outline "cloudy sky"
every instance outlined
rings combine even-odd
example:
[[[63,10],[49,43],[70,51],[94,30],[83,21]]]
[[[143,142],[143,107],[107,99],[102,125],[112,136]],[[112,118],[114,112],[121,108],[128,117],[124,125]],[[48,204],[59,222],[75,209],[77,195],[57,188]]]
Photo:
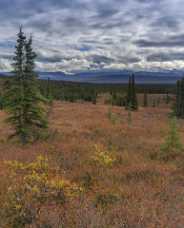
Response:
[[[137,70],[180,69],[184,69],[184,15],[183,6],[184,0],[0,0],[0,70],[11,70],[11,65],[12,55],[14,51],[16,36],[20,24],[22,24],[27,35],[33,34],[34,40],[34,46],[37,53],[37,69],[47,71],[63,71],[67,72],[92,69],[133,69]]]

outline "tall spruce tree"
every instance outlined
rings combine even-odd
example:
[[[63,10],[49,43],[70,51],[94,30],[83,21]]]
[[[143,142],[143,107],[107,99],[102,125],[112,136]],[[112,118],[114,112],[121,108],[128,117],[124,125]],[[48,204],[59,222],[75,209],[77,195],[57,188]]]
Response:
[[[14,126],[15,130],[15,134],[11,135],[13,136],[16,135],[20,136],[22,141],[24,140],[23,117],[23,98],[24,100],[23,93],[23,76],[24,72],[23,67],[25,60],[24,48],[25,44],[26,37],[25,37],[21,27],[18,36],[16,48],[15,55],[13,59],[13,71],[14,77],[6,83],[6,92],[5,96],[6,102],[6,106],[10,115],[8,119],[6,120],[9,122]]]
[[[136,91],[135,79],[135,75],[133,73],[132,75],[132,108],[133,110],[137,110],[138,108],[137,96]]]
[[[47,78],[47,82],[46,87],[45,95],[47,98],[48,100],[50,98],[51,94],[51,89],[50,82],[50,78]]]
[[[168,104],[170,103],[170,99],[169,92],[167,90],[166,95],[165,103]]]
[[[129,76],[128,89],[127,93],[126,106],[127,109],[130,109],[131,105],[130,107],[132,96],[132,78],[133,77]]]
[[[47,124],[45,110],[43,105],[44,99],[41,95],[39,89],[38,85],[37,76],[34,71],[35,65],[34,60],[35,62],[36,55],[32,48],[32,37],[28,41],[22,30],[21,26],[19,31],[18,36],[15,54],[13,66],[14,70],[13,73],[14,75],[10,81],[9,80],[7,91],[6,90],[7,109],[9,113],[9,117],[7,120],[11,123],[14,128],[15,132],[12,136],[18,136],[23,144],[33,140],[37,138],[40,132],[40,130],[47,127]]]
[[[148,95],[145,89],[144,94],[144,99],[143,106],[146,107],[148,106]]]
[[[136,92],[135,83],[135,76],[133,73],[130,77],[129,75],[129,81],[127,95],[126,107],[127,109],[136,110],[138,109],[138,105]]]
[[[46,114],[44,106],[45,101],[47,100],[41,95],[39,87],[38,78],[38,77],[34,70],[35,68],[35,62],[36,54],[33,50],[32,45],[32,38],[31,36],[27,42],[26,40],[25,49],[26,56],[25,69],[25,114],[26,122],[30,135],[33,134],[32,136],[35,136],[39,129],[42,129],[47,127],[47,123]]]
[[[184,78],[182,79],[177,81],[176,90],[176,102],[174,107],[175,115],[179,118],[184,118]]]
[[[184,78],[182,78],[181,83],[181,88],[180,95],[181,93],[180,97],[181,95],[180,102],[180,107],[181,111],[180,112],[180,116],[178,117],[184,118]]]

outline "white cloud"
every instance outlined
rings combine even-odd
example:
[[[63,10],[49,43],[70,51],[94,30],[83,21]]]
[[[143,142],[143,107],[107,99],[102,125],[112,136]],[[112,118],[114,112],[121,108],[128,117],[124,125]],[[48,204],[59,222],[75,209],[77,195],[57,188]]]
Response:
[[[172,42],[171,36],[181,35],[183,26],[184,16],[182,6],[182,0],[148,0],[64,0],[46,0],[42,1],[30,0],[15,0],[13,5],[10,0],[0,0],[0,17],[1,21],[0,30],[0,68],[4,70],[8,70],[12,67],[8,55],[14,52],[12,45],[15,41],[19,24],[23,24],[26,34],[34,34],[34,46],[38,55],[37,64],[37,69],[47,71],[66,71],[81,70],[95,68],[115,68],[119,69],[126,68],[148,69],[159,68],[184,68],[184,61],[174,59],[169,62],[163,61],[158,62],[147,61],[148,56],[163,51],[168,55],[174,51],[183,51],[184,45],[179,38],[175,40],[173,46],[162,47],[163,42],[167,43]]]

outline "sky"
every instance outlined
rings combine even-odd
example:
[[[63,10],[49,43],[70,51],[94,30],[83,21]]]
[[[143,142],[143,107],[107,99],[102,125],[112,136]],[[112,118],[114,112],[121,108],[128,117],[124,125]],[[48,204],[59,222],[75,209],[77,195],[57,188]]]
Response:
[[[184,15],[183,6],[184,0],[0,0],[0,71],[11,71],[12,55],[13,57],[16,38],[20,24],[27,36],[33,35],[34,47],[37,54],[36,65],[37,70],[44,71],[61,71],[70,73],[75,71],[124,69],[139,70],[147,70],[184,69]]]

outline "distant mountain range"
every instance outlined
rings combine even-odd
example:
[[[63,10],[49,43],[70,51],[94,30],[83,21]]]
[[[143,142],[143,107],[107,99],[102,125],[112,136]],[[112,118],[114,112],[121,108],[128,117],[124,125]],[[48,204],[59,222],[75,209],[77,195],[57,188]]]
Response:
[[[50,78],[52,80],[64,81],[69,82],[87,83],[108,84],[124,84],[128,83],[129,75],[133,73],[132,71],[122,70],[113,70],[111,71],[85,71],[68,74],[61,72],[38,72],[39,78],[42,79],[46,79]],[[184,76],[184,71],[175,70],[169,71],[170,70],[166,71],[153,72],[149,71],[142,71],[134,72],[137,85],[138,84],[175,84],[177,80]],[[11,73],[5,72],[0,72],[0,76],[9,76],[10,74]]]

